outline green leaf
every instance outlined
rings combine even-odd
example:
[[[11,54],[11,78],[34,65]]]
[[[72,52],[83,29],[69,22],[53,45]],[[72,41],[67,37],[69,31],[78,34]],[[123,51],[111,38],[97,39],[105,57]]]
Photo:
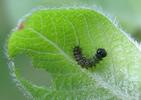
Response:
[[[106,17],[102,14],[92,9],[84,8],[62,8],[60,9],[49,9],[39,10],[32,13],[23,20],[17,28],[11,35],[8,42],[8,54],[10,58],[14,59],[17,55],[22,54],[26,55],[32,59],[32,64],[35,68],[39,69],[43,69],[47,72],[52,76],[52,84],[49,86],[40,86],[34,83],[29,80],[24,79],[16,69],[17,68],[13,67],[13,73],[21,86],[29,93],[32,99],[39,100],[103,100],[140,100],[140,86],[141,68],[140,66],[141,56],[138,44],[136,44],[122,31],[118,28]],[[85,69],[78,65],[74,58],[73,53],[73,48],[78,45],[81,47],[84,54],[88,57],[90,57],[95,54],[96,50],[101,47],[106,49],[108,54],[102,61],[93,68]]]

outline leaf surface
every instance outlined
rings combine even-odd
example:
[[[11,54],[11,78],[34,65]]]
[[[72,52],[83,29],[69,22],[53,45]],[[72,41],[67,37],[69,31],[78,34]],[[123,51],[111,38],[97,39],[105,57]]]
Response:
[[[130,39],[118,28],[106,17],[102,14],[92,9],[82,8],[71,8],[67,9],[64,8],[60,9],[49,9],[39,10],[32,13],[23,20],[17,28],[11,35],[8,42],[8,53],[10,58],[14,58],[20,54],[24,54],[31,58],[33,67],[43,69],[52,75],[52,84],[48,87],[43,86],[39,86],[30,81],[25,79],[19,75],[17,71],[12,72],[16,75],[17,79],[24,88],[30,95],[33,99],[38,100],[102,100],[138,100],[140,97],[140,73],[141,69],[140,65],[141,57],[140,50],[131,39]],[[94,67],[89,69],[85,69],[78,65],[74,58],[73,53],[73,48],[78,45],[81,47],[83,52],[86,57],[90,57],[93,56],[98,48],[105,48],[108,54],[101,62]],[[16,70],[15,66],[13,69]]]

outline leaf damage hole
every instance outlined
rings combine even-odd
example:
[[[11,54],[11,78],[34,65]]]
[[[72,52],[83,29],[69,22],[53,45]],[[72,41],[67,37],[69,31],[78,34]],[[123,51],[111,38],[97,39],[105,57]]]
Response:
[[[36,68],[33,67],[31,60],[31,58],[29,58],[29,57],[22,54],[21,55],[17,55],[14,59],[14,63],[15,63],[16,70],[18,70],[21,77],[39,86],[47,86],[47,87],[51,86],[52,82],[52,76],[46,71],[42,69]]]

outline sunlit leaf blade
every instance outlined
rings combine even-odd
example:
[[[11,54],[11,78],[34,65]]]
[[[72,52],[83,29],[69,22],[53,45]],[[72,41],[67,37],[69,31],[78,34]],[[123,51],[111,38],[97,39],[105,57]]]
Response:
[[[140,94],[139,90],[140,86],[140,73],[141,69],[140,66],[141,56],[140,51],[133,41],[132,41],[106,17],[98,12],[92,9],[80,8],[73,8],[65,9],[49,9],[39,10],[32,13],[21,22],[21,25],[18,26],[17,30],[12,33],[9,39],[8,46],[8,53],[11,59],[20,54],[26,54],[32,59],[32,63],[35,68],[41,68],[49,72],[52,76],[52,83],[50,87],[39,86],[33,83],[28,80],[23,79],[19,74],[17,78],[29,93],[37,100],[140,100]],[[101,62],[94,67],[89,69],[84,69],[79,66],[75,60],[73,56],[73,48],[78,45],[81,47],[83,52],[86,57],[90,57],[94,55],[97,49],[101,47],[106,49],[108,54]]]

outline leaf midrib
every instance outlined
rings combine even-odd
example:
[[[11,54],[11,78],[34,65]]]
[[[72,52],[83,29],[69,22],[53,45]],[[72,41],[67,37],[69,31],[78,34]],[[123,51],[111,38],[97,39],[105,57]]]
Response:
[[[71,59],[60,47],[53,42],[43,35],[41,35],[43,34],[37,31],[32,28],[28,28],[29,30],[35,33],[43,39],[49,43],[57,49],[71,64],[74,64],[75,63],[74,60]]]

